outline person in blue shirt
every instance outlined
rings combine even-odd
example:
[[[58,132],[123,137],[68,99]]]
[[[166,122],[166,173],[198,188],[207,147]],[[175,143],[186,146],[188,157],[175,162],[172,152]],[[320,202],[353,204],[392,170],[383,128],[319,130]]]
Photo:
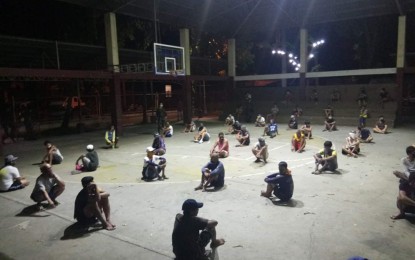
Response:
[[[152,146],[155,150],[154,149],[154,154],[160,156],[165,154],[166,152],[166,145],[164,139],[158,132],[154,133],[154,137],[153,141]]]
[[[265,126],[263,136],[269,135],[271,138],[277,137],[275,136],[278,135],[278,126],[274,119],[271,119],[269,124],[267,125],[269,126]]]
[[[371,134],[370,130],[361,126],[359,126],[357,127],[358,133],[358,138],[360,142],[364,143],[368,143],[372,142],[373,138],[373,136]]]
[[[267,176],[264,180],[267,184],[267,188],[266,191],[262,191],[260,195],[270,199],[272,191],[276,197],[280,199],[280,202],[287,202],[292,198],[294,189],[294,183],[292,178],[291,171],[287,168],[288,166],[286,162],[282,161],[278,164],[279,172]]]
[[[206,191],[206,189],[210,187],[214,187],[215,191],[223,187],[224,183],[225,171],[223,163],[219,161],[219,156],[216,154],[212,154],[211,157],[210,161],[206,165],[202,167],[201,172],[202,173],[201,180],[200,184],[195,188],[195,190],[199,190]]]

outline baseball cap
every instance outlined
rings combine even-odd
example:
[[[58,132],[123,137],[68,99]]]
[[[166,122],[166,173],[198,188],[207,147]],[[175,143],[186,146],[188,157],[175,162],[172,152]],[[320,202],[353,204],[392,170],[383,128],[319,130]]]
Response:
[[[81,181],[83,187],[86,187],[89,183],[93,181],[95,179],[91,176],[86,176],[82,178]]]
[[[150,146],[146,148],[146,152],[151,152],[155,150],[155,148],[154,148]]]
[[[89,150],[94,150],[94,146],[91,144],[90,144],[86,146],[86,149]]]
[[[16,157],[10,154],[11,155],[7,155],[5,158],[5,162],[7,163],[10,163],[18,159],[18,157]]]
[[[280,161],[282,162],[279,162],[278,166],[288,167],[286,166],[288,166],[286,162],[284,161]]]
[[[184,202],[182,206],[182,210],[185,211],[187,211],[197,209],[203,207],[203,203],[199,202],[195,201],[197,200],[192,199],[188,199],[185,201]]]

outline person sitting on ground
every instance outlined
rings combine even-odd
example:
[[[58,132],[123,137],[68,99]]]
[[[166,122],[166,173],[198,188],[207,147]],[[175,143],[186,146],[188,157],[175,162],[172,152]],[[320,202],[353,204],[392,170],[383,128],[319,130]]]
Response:
[[[298,125],[297,118],[296,119],[295,115],[291,115],[290,118],[289,122],[288,123],[288,129],[298,129]]]
[[[235,122],[232,126],[232,130],[231,134],[236,134],[240,132],[242,127],[242,125],[239,121],[235,121]]]
[[[279,109],[276,103],[272,106],[271,111],[271,113],[267,115],[267,121],[270,122],[272,120],[276,121],[278,113],[279,113]]]
[[[359,125],[363,127],[367,126],[366,125],[366,121],[368,117],[368,110],[366,106],[362,106],[360,111],[359,120]]]
[[[211,248],[215,248],[224,244],[225,240],[216,238],[216,231],[215,227],[218,225],[218,221],[214,220],[210,220],[198,217],[199,208],[203,208],[203,204],[193,199],[187,199],[182,206],[183,214],[177,214],[175,218],[174,227],[172,234],[172,239],[173,251],[177,260],[203,260],[208,259],[207,253],[205,249],[209,242],[211,242]]]
[[[229,144],[228,140],[224,137],[224,133],[222,132],[221,131],[218,135],[218,138],[210,151],[210,156],[216,154],[220,157],[218,158],[225,158],[229,156]]]
[[[191,121],[190,123],[185,124],[185,127],[183,131],[184,132],[186,133],[193,132],[196,130],[196,126],[194,122],[195,121]]]
[[[110,207],[109,198],[110,194],[104,191],[97,187],[92,176],[86,176],[81,179],[81,181],[83,188],[78,194],[76,198],[75,203],[74,217],[80,224],[85,225],[89,225],[97,223],[97,219],[101,222],[103,227],[107,230],[114,230],[116,226],[111,222],[110,215]],[[105,215],[103,217],[102,211]]]
[[[374,128],[373,127],[373,131],[376,133],[385,134],[387,133],[388,126],[385,121],[383,116],[380,116]]]
[[[169,124],[171,123],[167,122],[166,123],[166,124],[164,128],[163,129],[163,136],[166,137],[172,137],[173,135],[173,126]]]
[[[304,134],[301,130],[297,130],[297,132],[293,134],[293,136],[291,142],[291,151],[297,152],[299,153],[303,152],[306,144],[305,136]]]
[[[342,149],[342,154],[349,156],[349,157],[352,156],[356,158],[357,158],[360,151],[359,143],[360,145],[360,143],[357,137],[357,134],[353,131],[354,132],[350,132],[348,137],[346,139],[346,144]]]
[[[231,114],[229,114],[227,118],[225,120],[225,125],[228,126],[228,131],[229,133],[233,132],[233,127],[232,127],[235,122],[235,119],[233,115]]]
[[[312,139],[312,129],[310,121],[305,121],[303,126],[302,126],[300,130],[304,133],[305,137],[305,138]]]
[[[109,129],[105,132],[105,137],[106,145],[112,147],[112,149],[116,148],[119,139],[116,133],[114,125],[111,125]]]
[[[29,181],[24,177],[21,176],[17,167],[15,167],[15,161],[19,158],[12,155],[7,155],[4,160],[4,165],[0,170],[0,190],[1,192],[12,191],[24,188],[29,185]]]
[[[282,161],[278,164],[279,172],[267,176],[264,180],[267,184],[266,191],[261,191],[261,195],[268,198],[272,197],[272,191],[276,197],[280,199],[280,202],[287,202],[292,198],[294,189],[294,183],[292,178],[291,171],[287,168],[288,166],[286,162]]]
[[[415,172],[411,172],[407,180],[402,181],[399,185],[399,193],[397,199],[397,203],[396,203],[399,210],[398,214],[391,217],[393,220],[402,219],[406,217],[406,213],[410,213],[414,214],[415,212]]]
[[[268,153],[268,146],[266,143],[264,138],[260,137],[259,139],[258,137],[258,141],[252,149],[252,151],[254,155],[256,158],[255,162],[261,162],[262,159],[265,162],[263,163],[267,163]]]
[[[271,119],[269,124],[267,125],[269,126],[265,126],[263,134],[263,136],[270,136],[270,138],[272,138],[276,137],[277,134],[278,136],[278,126],[274,119]]]
[[[365,143],[370,143],[373,139],[372,135],[371,134],[370,130],[361,126],[358,126],[357,128],[358,132],[357,135],[360,142]]]
[[[406,149],[406,151],[407,157],[403,157],[401,160],[401,162],[403,166],[403,171],[394,171],[393,173],[395,176],[404,180],[408,180],[409,176],[411,172],[415,172],[415,147],[413,146],[408,146]]]
[[[325,129],[324,127],[323,131],[329,131],[329,132],[337,130],[336,123],[335,119],[331,116],[330,116],[325,120],[324,124],[325,122]]]
[[[44,145],[46,148],[46,153],[44,157],[43,158],[42,163],[48,163],[53,165],[54,164],[59,164],[63,161],[63,157],[58,148],[49,141],[47,139],[45,142],[44,140]]]
[[[297,105],[296,105],[292,112],[292,116],[293,115],[298,118],[298,117],[302,116],[303,112],[302,108],[301,108]]]
[[[154,132],[154,137],[153,141],[152,146],[155,150],[154,149],[154,154],[160,156],[164,155],[166,152],[166,145],[163,137],[161,136],[156,132],[155,134]]]
[[[335,171],[338,167],[337,159],[337,155],[336,151],[332,149],[332,142],[330,141],[325,141],[324,144],[324,149],[321,149],[318,153],[314,155],[315,163],[316,166],[314,171],[313,174],[320,174],[325,171],[331,171],[331,172]],[[318,170],[320,164],[322,167]]]
[[[59,204],[56,200],[57,197],[62,194],[65,189],[65,184],[63,180],[59,176],[53,172],[51,164],[43,164],[40,168],[41,174],[36,180],[34,188],[31,194],[30,198],[37,203],[38,210],[42,210],[42,202],[47,200],[49,208],[54,208]]]
[[[144,163],[142,173],[142,178],[140,179],[147,181],[151,181],[155,179],[161,180],[168,179],[168,178],[165,174],[166,163],[166,159],[163,157],[155,155],[154,152],[155,151],[153,147],[147,147],[146,150],[146,156],[144,159]],[[160,175],[161,172],[161,177]]]
[[[324,115],[327,119],[329,116],[334,116],[333,108],[329,103],[326,107],[325,109],[324,107]]]
[[[99,164],[99,160],[97,152],[94,149],[94,145],[90,144],[86,146],[87,153],[80,156],[76,161],[76,169],[82,171],[86,172],[90,172],[94,171],[98,168]]]
[[[237,147],[242,146],[248,146],[250,143],[250,136],[249,132],[246,127],[246,126],[243,125],[241,128],[241,130],[237,133],[236,138],[239,143],[240,144],[236,145]]]
[[[202,167],[201,172],[202,173],[201,180],[200,184],[194,189],[197,190],[203,189],[201,190],[205,192],[208,187],[214,187],[214,191],[215,190],[221,189],[224,185],[225,170],[224,167],[223,163],[219,161],[219,158],[217,154],[212,154],[211,157],[210,161],[206,165]]]
[[[255,126],[258,127],[264,127],[266,123],[265,120],[265,118],[260,114],[258,114],[258,115],[255,122]]]
[[[207,128],[202,124],[204,123],[200,123],[199,127],[198,128],[198,132],[195,136],[194,138],[194,142],[198,142],[200,144],[204,142],[206,142],[210,140],[210,135],[207,130]]]

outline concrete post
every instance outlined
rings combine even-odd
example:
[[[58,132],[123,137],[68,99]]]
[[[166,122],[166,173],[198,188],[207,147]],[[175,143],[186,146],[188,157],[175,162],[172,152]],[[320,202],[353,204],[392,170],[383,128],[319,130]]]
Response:
[[[184,55],[185,71],[185,75],[191,75],[190,53],[190,46],[189,33],[189,29],[185,28],[181,29],[180,30],[180,46],[184,48]]]
[[[406,16],[400,16],[398,19],[398,24],[397,47],[397,58],[396,65],[397,69],[396,80],[397,85],[396,92],[397,109],[395,119],[395,126],[400,124],[402,121],[402,99],[407,90],[403,88],[405,88],[404,79],[405,57],[406,52],[405,48],[406,34]]]
[[[236,44],[235,39],[228,39],[228,76],[231,77],[235,77],[236,75]]]
[[[300,100],[306,101],[306,75],[307,69],[308,49],[308,33],[306,29],[302,28],[300,31],[300,64],[301,66],[299,72],[300,70],[300,81],[299,94]]]

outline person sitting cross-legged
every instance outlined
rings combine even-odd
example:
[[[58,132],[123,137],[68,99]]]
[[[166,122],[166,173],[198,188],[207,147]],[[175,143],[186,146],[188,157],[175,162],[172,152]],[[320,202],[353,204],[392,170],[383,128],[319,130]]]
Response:
[[[266,124],[265,118],[260,114],[258,114],[258,115],[255,122],[255,126],[258,127],[264,127]]]
[[[17,167],[15,167],[15,161],[19,158],[12,155],[7,155],[5,158],[4,162],[4,166],[0,169],[0,190],[1,192],[12,191],[24,188],[29,185],[29,181],[26,178],[21,176]]]
[[[305,137],[305,138],[312,139],[312,129],[310,121],[305,121],[303,126],[302,126],[300,130],[304,133]]]
[[[326,119],[324,123],[325,123],[325,129],[324,127],[323,131],[329,131],[329,132],[337,130],[336,123],[335,119],[331,116],[327,116],[329,117]]]
[[[409,176],[411,172],[415,172],[415,146],[408,146],[406,149],[406,157],[401,158],[401,162],[402,166],[403,166],[402,171],[394,171],[393,174],[397,177],[404,180],[408,180]]]
[[[291,115],[290,118],[289,122],[288,123],[288,129],[298,129],[298,124],[297,119],[295,115]]]
[[[260,137],[259,139],[258,137],[258,141],[252,149],[252,151],[255,157],[256,157],[256,161],[254,162],[261,162],[262,159],[265,162],[263,163],[267,163],[268,153],[268,146],[266,143],[264,138]]]
[[[211,248],[215,248],[224,244],[225,240],[216,238],[216,227],[219,223],[215,220],[210,220],[198,217],[199,208],[203,208],[203,203],[197,201],[193,199],[187,199],[182,206],[183,214],[177,214],[175,218],[174,227],[172,235],[172,239],[173,251],[176,257],[175,260],[205,260],[210,259],[208,253],[204,248],[210,243]]]
[[[348,137],[346,139],[346,144],[342,149],[342,154],[352,157],[350,156],[357,158],[360,151],[360,143],[355,132],[350,132]]]
[[[337,159],[337,155],[336,151],[332,149],[332,142],[330,141],[325,141],[324,144],[324,149],[322,149],[316,154],[314,156],[316,168],[313,174],[320,174],[325,171],[335,171],[338,167]],[[320,164],[322,167],[318,170]]]
[[[216,154],[220,157],[218,158],[225,158],[229,156],[229,144],[228,140],[224,137],[224,133],[222,132],[221,131],[218,135],[218,139],[217,140],[210,151],[210,155]]]
[[[306,144],[305,136],[301,130],[297,130],[297,132],[293,134],[293,136],[291,142],[291,149],[292,151],[300,153],[303,152]]]
[[[263,136],[270,136],[270,138],[272,138],[276,137],[277,134],[278,136],[278,126],[274,119],[271,119],[269,124],[267,125],[269,126],[265,126]]]
[[[414,214],[415,212],[415,172],[411,172],[409,176],[408,180],[403,180],[399,185],[399,193],[397,199],[397,203],[396,203],[399,210],[398,214],[391,217],[393,220],[402,219],[406,217],[406,213],[410,213]]]
[[[281,202],[287,202],[292,198],[294,189],[294,183],[292,178],[291,171],[287,167],[287,162],[282,161],[278,164],[279,172],[267,176],[264,180],[267,184],[266,191],[261,191],[261,196],[265,197],[270,198],[273,192],[276,197],[280,199]]]
[[[244,146],[248,146],[250,143],[250,136],[249,132],[246,127],[246,126],[243,125],[241,128],[241,130],[237,133],[236,138],[239,143],[240,144],[236,145],[237,147]]]
[[[217,190],[223,187],[224,185],[225,170],[222,162],[219,161],[219,158],[217,154],[212,154],[211,157],[210,161],[206,165],[202,167],[201,172],[202,173],[201,180],[200,184],[194,190],[198,190],[202,189],[202,191],[206,191],[206,189],[210,187],[214,187],[214,190]]]
[[[236,120],[232,126],[232,128],[230,132],[232,134],[236,134],[240,132],[242,128],[242,124],[238,121]]]
[[[59,149],[49,141],[47,139],[45,142],[44,140],[44,145],[46,148],[46,153],[44,157],[43,158],[42,163],[48,163],[53,165],[62,163],[64,157],[62,155]]]
[[[207,129],[202,122],[199,126],[198,128],[198,132],[195,136],[194,138],[194,142],[198,142],[200,144],[204,142],[206,142],[210,140],[210,135],[207,130]]]
[[[358,133],[358,138],[360,142],[364,143],[368,143],[372,142],[373,138],[369,129],[359,126],[357,127]]]
[[[378,120],[373,129],[374,133],[385,134],[389,132],[387,132],[388,126],[383,116],[380,116]]]
[[[47,200],[49,208],[54,208],[59,204],[56,200],[57,197],[62,194],[65,189],[65,184],[63,180],[59,176],[53,172],[51,164],[43,164],[40,168],[41,174],[36,180],[34,188],[31,194],[30,198],[37,203],[38,210],[42,210],[42,202]]]
[[[166,137],[172,137],[173,135],[173,126],[168,122],[166,122],[165,127],[163,129],[163,136]]]
[[[106,230],[114,230],[116,226],[111,222],[110,215],[110,207],[109,198],[110,194],[98,188],[94,182],[94,178],[91,176],[86,176],[81,179],[81,181],[83,188],[78,194],[76,198],[75,203],[74,217],[80,224],[84,225],[88,225],[95,224],[98,219]]]
[[[161,180],[168,179],[165,174],[166,163],[166,159],[160,156],[155,155],[154,153],[155,149],[152,147],[147,147],[146,150],[146,156],[144,159],[144,163],[142,173],[142,178],[140,179],[147,181],[151,181],[155,179]],[[161,177],[160,175],[161,172]]]
[[[116,137],[116,133],[114,125],[111,125],[109,129],[105,132],[105,137],[106,145],[112,148],[112,149],[117,148],[118,141],[119,139],[117,135]]]

